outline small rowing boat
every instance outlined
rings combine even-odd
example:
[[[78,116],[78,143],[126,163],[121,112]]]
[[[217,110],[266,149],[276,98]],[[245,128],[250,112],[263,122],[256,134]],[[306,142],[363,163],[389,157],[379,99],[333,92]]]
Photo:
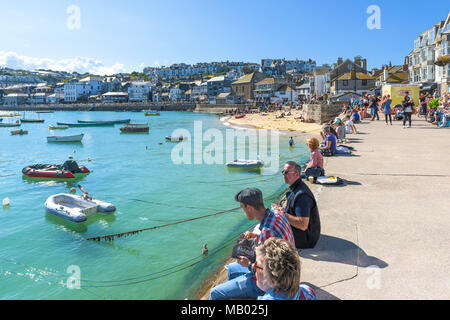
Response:
[[[24,123],[44,123],[45,121],[45,119],[21,119],[21,122]]]
[[[166,141],[171,142],[179,142],[189,139],[186,137],[182,137],[184,136],[177,137],[167,136],[165,137]]]
[[[20,129],[20,130],[11,131],[11,135],[24,135],[28,134],[28,131]]]
[[[49,128],[49,130],[64,130],[69,128],[69,126],[65,125],[50,125]]]
[[[149,131],[149,127],[148,123],[139,124],[135,124],[129,123],[130,124],[126,124],[124,127],[120,128],[120,131],[123,133],[148,133]]]
[[[47,137],[47,142],[81,142],[84,136],[84,134],[78,134],[80,135],[62,136],[51,136]]]

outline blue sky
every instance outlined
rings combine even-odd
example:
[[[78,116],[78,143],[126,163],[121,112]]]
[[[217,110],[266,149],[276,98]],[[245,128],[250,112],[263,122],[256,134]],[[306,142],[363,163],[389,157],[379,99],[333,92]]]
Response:
[[[261,58],[314,59],[320,64],[335,62],[338,56],[349,58],[359,55],[367,58],[369,68],[378,67],[385,63],[401,64],[408,53],[412,50],[414,38],[440,20],[445,20],[450,9],[449,2],[443,0],[425,1],[345,0],[338,1],[326,0],[315,1],[293,0],[264,1],[246,0],[226,0],[158,1],[150,0],[110,1],[98,0],[20,0],[10,1],[0,0],[0,66],[12,66],[30,68],[39,66],[93,71],[99,73],[118,71],[142,71],[144,66],[167,65],[180,62],[237,61],[260,62]],[[370,16],[366,11],[370,5],[378,5],[381,11],[381,29],[368,30],[366,22]],[[76,5],[80,10],[80,29],[70,30],[66,22],[73,16],[66,11],[70,5]]]

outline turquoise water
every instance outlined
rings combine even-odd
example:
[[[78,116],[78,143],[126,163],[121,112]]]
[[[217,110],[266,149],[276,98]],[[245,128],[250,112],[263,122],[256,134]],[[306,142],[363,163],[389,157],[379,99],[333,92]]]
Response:
[[[177,144],[164,142],[164,138],[180,127],[194,134],[194,121],[202,121],[203,131],[215,127],[225,136],[226,127],[215,115],[178,112],[162,112],[160,117],[145,117],[143,113],[125,112],[56,112],[51,114],[39,114],[40,118],[46,120],[44,124],[23,124],[21,128],[30,132],[26,136],[11,136],[9,132],[18,128],[0,128],[0,201],[8,196],[12,205],[0,209],[0,299],[183,299],[189,296],[208,274],[230,255],[232,245],[238,235],[256,223],[247,221],[241,209],[210,217],[159,228],[107,242],[80,241],[81,238],[118,233],[168,224],[180,220],[204,216],[240,206],[234,200],[234,195],[245,187],[259,187],[267,197],[284,189],[281,173],[265,169],[260,172],[230,171],[222,164],[174,164],[171,155]],[[114,204],[118,208],[114,215],[97,214],[80,226],[46,214],[44,204],[48,197],[57,193],[67,193],[79,183],[94,197]],[[68,144],[47,144],[46,137],[53,134],[47,127],[58,122],[75,122],[79,120],[129,119],[150,122],[150,134],[120,134],[120,124],[113,127],[76,128],[54,131],[55,135],[85,134],[82,143]],[[21,169],[28,165],[40,163],[63,163],[71,155],[81,165],[87,166],[92,172],[78,182],[33,182],[22,178]],[[306,161],[309,156],[305,146],[297,141],[297,148],[288,148],[288,137],[280,135],[280,148],[279,169],[287,160]],[[81,281],[79,290],[71,265],[78,269]],[[207,256],[200,255],[205,242],[210,252]],[[250,142],[237,146],[248,151]],[[38,117],[32,113],[27,113],[27,118]]]

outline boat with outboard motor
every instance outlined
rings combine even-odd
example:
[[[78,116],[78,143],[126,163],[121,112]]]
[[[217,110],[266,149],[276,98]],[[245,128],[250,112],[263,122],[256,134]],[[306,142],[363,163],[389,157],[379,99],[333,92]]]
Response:
[[[107,214],[111,214],[116,211],[115,206],[109,203],[89,197],[86,197],[86,195],[80,196],[69,194],[65,194],[61,193],[50,196],[45,203],[44,207],[47,213],[48,213],[75,223],[82,223],[86,221],[88,217],[97,213],[100,212]]]
[[[28,166],[22,169],[23,175],[29,178],[49,179],[52,180],[69,179],[74,180],[85,176],[90,173],[89,169],[84,166],[79,166],[76,161],[68,160],[61,165],[55,164],[37,164]]]

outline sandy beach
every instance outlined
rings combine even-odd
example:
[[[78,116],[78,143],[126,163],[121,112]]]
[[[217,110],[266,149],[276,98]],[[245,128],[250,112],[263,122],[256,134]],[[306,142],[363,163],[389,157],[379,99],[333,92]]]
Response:
[[[302,251],[302,282],[310,285],[322,300],[450,299],[450,283],[447,279],[450,256],[448,249],[448,232],[450,225],[448,204],[444,200],[450,192],[450,168],[448,164],[450,160],[450,137],[448,129],[439,129],[414,115],[412,129],[403,129],[400,120],[392,126],[386,126],[384,121],[365,121],[357,126],[361,134],[349,136],[349,144],[355,148],[353,155],[325,158],[325,168],[329,174],[341,177],[345,181],[342,186],[322,186],[308,183],[318,202],[321,219],[322,235],[315,249]],[[223,267],[215,271],[197,293],[195,299],[208,299],[211,287],[226,280],[226,271]],[[244,120],[250,122],[253,117]]]
[[[235,116],[231,117],[227,120],[231,125],[246,126],[250,126],[257,129],[277,130],[294,136],[304,134],[304,133],[319,134],[322,126],[316,123],[307,123],[301,122],[298,118],[302,112],[297,110],[293,110],[290,115],[283,118],[277,118],[284,112],[286,115],[288,112],[282,111],[266,113],[268,115],[263,115],[263,113],[247,114],[244,118],[236,119]]]

